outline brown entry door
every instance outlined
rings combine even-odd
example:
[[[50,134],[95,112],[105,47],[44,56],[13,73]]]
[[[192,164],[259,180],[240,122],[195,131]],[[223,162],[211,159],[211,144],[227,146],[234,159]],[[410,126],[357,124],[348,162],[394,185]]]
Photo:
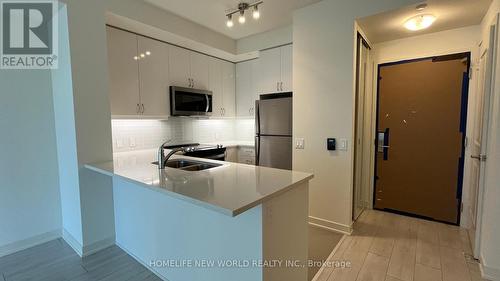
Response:
[[[379,75],[378,121],[375,199],[375,208],[389,210],[416,215],[450,223],[458,223],[460,201],[457,195],[462,162],[463,139],[461,125],[462,103],[462,85],[468,66],[465,55],[438,59],[431,59],[379,66]]]

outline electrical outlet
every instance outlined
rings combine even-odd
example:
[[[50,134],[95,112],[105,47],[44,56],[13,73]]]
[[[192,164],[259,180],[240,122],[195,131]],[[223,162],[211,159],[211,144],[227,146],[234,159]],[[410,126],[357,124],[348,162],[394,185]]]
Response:
[[[296,138],[295,143],[296,143],[295,147],[297,148],[295,149],[304,149],[305,143],[305,142],[304,138]]]

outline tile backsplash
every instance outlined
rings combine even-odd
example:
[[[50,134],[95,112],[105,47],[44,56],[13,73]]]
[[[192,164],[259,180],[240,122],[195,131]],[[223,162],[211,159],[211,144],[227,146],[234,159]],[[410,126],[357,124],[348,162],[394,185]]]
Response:
[[[166,140],[171,139],[176,142],[191,141],[203,143],[230,141],[253,141],[254,135],[254,119],[200,119],[177,117],[172,117],[167,120],[112,120],[113,152],[120,152],[147,149],[153,149]]]

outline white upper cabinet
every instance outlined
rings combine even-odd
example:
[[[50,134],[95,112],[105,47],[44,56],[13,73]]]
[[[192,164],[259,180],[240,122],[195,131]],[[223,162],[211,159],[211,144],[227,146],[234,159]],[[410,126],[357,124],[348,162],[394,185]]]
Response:
[[[223,82],[222,69],[222,65],[221,61],[215,58],[210,58],[209,63],[209,87],[213,94],[212,99],[212,117],[223,117]]]
[[[293,91],[293,77],[292,73],[293,65],[292,60],[293,54],[292,49],[292,45],[287,45],[280,48],[281,50],[281,80],[282,84],[280,86],[280,91],[285,92],[289,92]]]
[[[292,91],[292,45],[286,45],[281,47],[265,50],[260,52],[259,61],[259,89],[263,94],[271,93]]]
[[[186,49],[170,45],[169,47],[169,67],[170,85],[172,86],[191,87],[190,62],[190,51]]]
[[[258,60],[254,59],[256,60],[252,60],[239,63],[236,64],[236,112],[237,116],[253,116],[254,114],[255,100],[259,99],[258,98],[258,83],[260,75],[257,71],[258,69]]]
[[[135,34],[113,28],[107,27],[108,58],[109,80],[109,92],[111,104],[111,115],[135,115],[139,114],[140,101],[139,92],[139,80],[137,60],[133,58],[137,57],[137,39]]]
[[[223,115],[226,117],[234,117],[236,112],[236,89],[235,82],[236,84],[235,77],[235,64],[230,62],[222,61],[222,75],[223,81],[222,79],[223,99]]]
[[[259,61],[259,78],[260,90],[264,93],[272,93],[279,92],[279,84],[281,81],[281,48],[274,48],[260,52]]]
[[[161,42],[144,37],[138,36],[139,69],[140,87],[141,113],[146,116],[168,116],[170,111],[169,92],[169,46]]]
[[[195,52],[190,51],[190,70],[192,82],[192,88],[207,90],[209,89],[209,57],[205,55]]]

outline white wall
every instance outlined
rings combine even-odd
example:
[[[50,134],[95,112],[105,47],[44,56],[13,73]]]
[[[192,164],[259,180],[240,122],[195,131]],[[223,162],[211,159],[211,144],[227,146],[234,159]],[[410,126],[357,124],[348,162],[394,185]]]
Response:
[[[377,65],[383,63],[436,56],[464,52],[471,52],[471,59],[473,68],[477,65],[479,57],[479,51],[478,44],[480,40],[481,29],[479,25],[472,26],[417,36],[375,44],[372,51],[375,62],[374,77],[375,85],[372,97],[376,101]],[[464,210],[461,216],[461,226],[466,228],[470,227],[471,220],[470,183],[469,170],[470,160],[470,150],[467,146],[465,154],[465,166],[463,182],[463,202]],[[475,99],[476,81],[477,75],[473,75],[469,85],[468,115],[467,130],[467,137],[471,139],[473,131],[474,109]],[[370,114],[374,121],[376,117],[376,102]],[[373,194],[373,186],[372,184],[370,193]],[[375,123],[372,129],[375,132]],[[371,145],[372,150],[376,149]]]
[[[293,30],[292,25],[278,28],[265,32],[243,38],[236,41],[237,54],[240,54],[257,51],[269,48],[291,43],[293,40]]]
[[[314,222],[333,228],[349,232],[351,225],[352,202],[353,154],[352,149],[354,104],[354,47],[355,37],[354,22],[357,18],[419,2],[414,0],[384,0],[380,1],[360,0],[353,1],[333,0],[325,0],[316,4],[297,10],[294,15],[293,26],[293,40],[294,122],[294,137],[305,137],[305,150],[293,150],[293,169],[313,172],[315,176],[310,185],[310,216],[315,217]],[[344,138],[349,139],[349,150],[332,152],[326,151],[326,141],[327,137]]]
[[[0,256],[28,247],[34,244],[44,242],[60,236],[61,226],[61,217],[58,175],[58,169],[51,85],[50,80],[50,70],[7,70],[1,69],[0,74],[0,129],[1,133],[0,144]]]
[[[493,280],[500,280],[500,226],[499,222],[500,214],[500,204],[497,202],[500,197],[500,174],[498,173],[500,165],[500,62],[497,54],[496,69],[496,74],[494,78],[493,95],[491,102],[492,113],[490,116],[490,123],[488,141],[487,158],[485,176],[484,197],[482,217],[480,256],[483,274]],[[500,0],[494,0],[489,9],[481,24],[482,33],[482,49],[488,46],[489,42],[489,27],[500,11]]]

